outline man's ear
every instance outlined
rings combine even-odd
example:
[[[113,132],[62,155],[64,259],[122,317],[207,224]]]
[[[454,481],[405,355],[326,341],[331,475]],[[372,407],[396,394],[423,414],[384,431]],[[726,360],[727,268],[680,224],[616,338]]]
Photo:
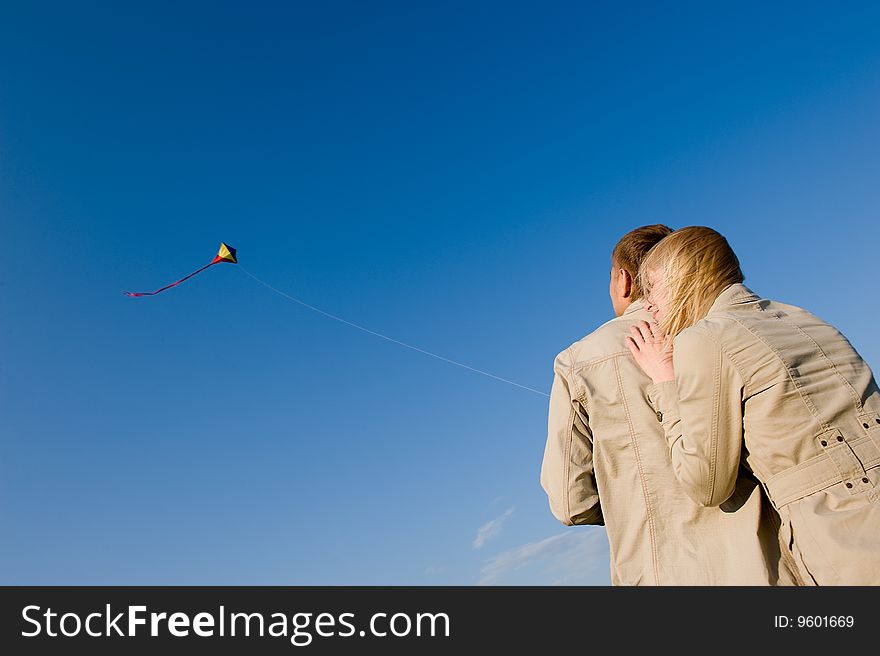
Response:
[[[618,289],[619,293],[622,298],[631,298],[633,291],[633,280],[631,275],[626,269],[620,268],[618,278]]]

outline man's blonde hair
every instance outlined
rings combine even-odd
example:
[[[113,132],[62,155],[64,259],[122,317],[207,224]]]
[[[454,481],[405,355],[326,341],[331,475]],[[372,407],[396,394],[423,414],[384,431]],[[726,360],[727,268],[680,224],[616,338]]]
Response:
[[[744,278],[738,259],[725,238],[713,229],[701,226],[693,226],[677,230],[657,244],[647,255],[640,267],[639,276],[644,289],[650,271],[662,277],[668,290],[668,310],[660,325],[663,332],[671,339],[706,316],[711,306],[723,290],[731,284],[744,282]]]
[[[662,224],[655,224],[640,227],[631,231],[622,237],[616,245],[612,253],[612,261],[614,265],[627,271],[632,279],[632,301],[639,300],[643,295],[643,291],[638,279],[638,275],[641,264],[648,253],[658,242],[673,232],[671,228]]]

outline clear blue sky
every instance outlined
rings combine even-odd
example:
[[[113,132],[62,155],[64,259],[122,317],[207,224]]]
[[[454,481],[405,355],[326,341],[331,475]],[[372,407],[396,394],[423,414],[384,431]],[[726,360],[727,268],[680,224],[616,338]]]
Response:
[[[563,527],[552,517],[538,479],[546,428],[546,399],[356,331],[277,296],[230,265],[217,266],[159,297],[129,300],[120,291],[155,289],[209,262],[222,240],[238,248],[241,264],[273,285],[352,322],[548,392],[554,354],[611,317],[607,288],[610,250],[620,235],[641,224],[710,225],[727,235],[743,262],[749,286],[766,296],[807,307],[840,327],[870,363],[880,367],[877,289],[880,191],[880,10],[876,3],[519,3],[368,3],[152,2],[122,9],[119,3],[32,2],[0,8],[0,427],[0,584],[341,584],[610,583],[603,529]]]

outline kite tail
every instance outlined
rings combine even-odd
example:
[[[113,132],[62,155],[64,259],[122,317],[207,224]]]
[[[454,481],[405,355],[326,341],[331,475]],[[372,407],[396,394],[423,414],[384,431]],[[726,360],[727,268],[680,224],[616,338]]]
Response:
[[[125,291],[124,294],[129,297],[139,297],[156,295],[168,289],[176,286],[188,279],[203,271],[222,260],[217,255],[212,262],[183,278],[152,292],[131,292]]]
[[[276,288],[260,279],[239,264],[239,268],[247,275],[257,282],[276,293],[303,306],[327,317],[388,341],[462,368],[534,393],[549,398],[548,394],[544,392],[479,369],[470,366],[406,343],[339,317],[307,303]]]

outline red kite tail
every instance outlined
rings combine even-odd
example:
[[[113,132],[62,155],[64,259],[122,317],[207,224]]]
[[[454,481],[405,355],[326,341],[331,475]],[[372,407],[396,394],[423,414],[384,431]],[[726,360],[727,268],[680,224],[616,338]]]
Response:
[[[176,286],[220,261],[219,256],[216,256],[212,262],[183,278],[152,292],[122,292],[129,297],[139,297],[156,295],[168,289]]]

